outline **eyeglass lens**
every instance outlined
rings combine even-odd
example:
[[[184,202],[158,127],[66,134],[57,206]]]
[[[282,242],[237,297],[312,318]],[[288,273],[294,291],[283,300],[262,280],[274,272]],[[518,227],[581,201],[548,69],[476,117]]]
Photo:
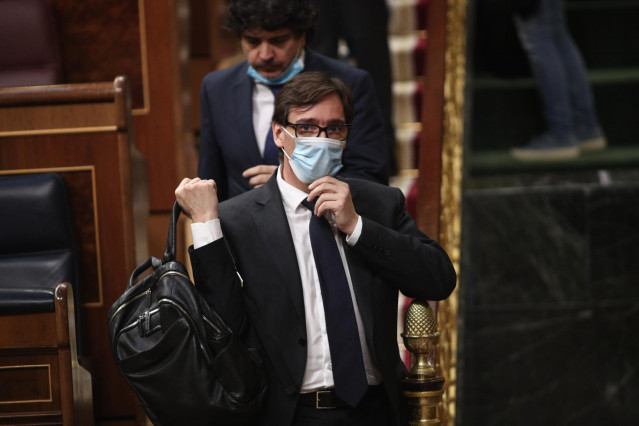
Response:
[[[317,125],[307,124],[296,124],[294,126],[296,130],[296,135],[299,137],[316,137],[320,136],[321,132],[325,130],[327,137],[338,140],[343,140],[347,137],[349,129],[349,125],[335,125],[323,127]]]

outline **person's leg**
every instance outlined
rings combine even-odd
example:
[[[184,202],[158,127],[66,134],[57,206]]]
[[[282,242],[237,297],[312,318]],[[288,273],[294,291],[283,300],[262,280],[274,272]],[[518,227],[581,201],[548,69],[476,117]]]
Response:
[[[558,0],[550,2],[549,9],[554,43],[564,70],[568,77],[568,91],[571,107],[573,131],[583,149],[603,148],[606,144],[599,127],[591,86],[588,80],[586,67],[582,56],[567,28],[563,1]]]
[[[340,34],[344,39],[358,67],[370,73],[378,98],[386,132],[389,154],[390,172],[392,176],[397,173],[396,164],[394,126],[392,120],[392,79],[391,62],[388,41],[388,25],[389,11],[385,0],[340,0],[339,4],[340,26]]]
[[[317,11],[317,15],[314,26],[315,34],[307,45],[312,49],[320,53],[333,58],[338,58],[338,47],[340,18],[336,4],[340,1],[330,0],[312,0],[313,4]]]
[[[330,57],[338,58],[338,41],[342,37],[347,45],[351,56],[355,59],[357,67],[366,70],[371,76],[379,103],[384,124],[389,156],[389,173],[394,176],[397,172],[395,149],[396,143],[394,126],[392,120],[392,80],[390,56],[388,41],[388,9],[385,0],[313,0],[317,13],[315,28],[315,35],[309,44],[310,48]]]
[[[537,84],[543,106],[543,112],[548,131],[554,136],[560,139],[569,139],[572,135],[572,118],[568,85],[568,77],[554,39],[553,26],[556,20],[552,16],[555,0],[540,0],[538,12],[524,19],[515,15],[515,23],[522,45],[528,56],[532,72]]]
[[[542,103],[543,113],[547,131],[541,135],[532,139],[529,144],[524,147],[511,149],[510,153],[514,158],[522,160],[548,160],[574,158],[580,154],[572,131],[572,115],[570,101],[568,81],[570,77],[563,68],[563,64],[553,36],[553,25],[555,21],[552,16],[554,0],[540,0],[538,10],[533,14],[524,18],[516,15],[514,19],[516,28],[523,47],[528,56],[532,72],[536,82]]]

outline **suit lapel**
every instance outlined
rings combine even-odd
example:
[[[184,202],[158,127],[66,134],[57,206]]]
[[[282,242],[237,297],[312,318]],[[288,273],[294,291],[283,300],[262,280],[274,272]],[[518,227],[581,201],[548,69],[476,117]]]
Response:
[[[322,67],[317,63],[317,57],[314,51],[313,51],[309,49],[305,49],[304,71],[323,71]]]
[[[302,284],[296,255],[288,222],[277,183],[277,173],[275,173],[264,186],[256,202],[255,208],[251,214],[260,238],[264,246],[270,248],[265,255],[269,257],[269,261],[275,265],[280,275],[278,281],[284,285],[299,317],[300,321],[305,321]]]
[[[235,123],[226,123],[227,126],[235,128],[238,134],[237,141],[235,144],[237,148],[243,151],[245,157],[253,164],[262,164],[263,160],[260,154],[255,135],[252,114],[253,109],[252,104],[252,94],[253,86],[252,79],[247,76],[248,63],[244,62],[243,66],[238,68],[231,92],[233,97],[226,101],[235,106]]]

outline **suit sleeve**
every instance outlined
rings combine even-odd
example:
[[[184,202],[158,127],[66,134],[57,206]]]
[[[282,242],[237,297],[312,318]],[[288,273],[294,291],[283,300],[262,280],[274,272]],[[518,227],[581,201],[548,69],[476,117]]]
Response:
[[[338,174],[342,177],[352,177],[369,180],[383,184],[388,184],[388,159],[384,129],[380,110],[370,75],[364,72],[358,72],[355,80],[350,83],[355,106],[355,116],[351,128],[351,133],[347,141],[345,150],[343,154],[343,168]]]
[[[248,320],[244,308],[242,284],[238,275],[232,255],[225,239],[221,238],[198,249],[189,248],[189,252],[196,288],[203,297],[225,322],[235,334],[242,336],[248,331]]]
[[[227,176],[221,150],[218,144],[215,131],[213,127],[212,113],[209,95],[214,89],[209,87],[210,83],[206,77],[202,83],[200,91],[200,131],[198,172],[198,176],[202,179],[212,179],[216,182],[219,202],[228,198],[228,187]]]
[[[398,188],[392,188],[396,198],[396,212],[391,226],[385,226],[372,219],[362,215],[363,222],[361,235],[356,245],[352,247],[354,253],[388,284],[398,289],[407,297],[429,300],[443,300],[451,294],[456,284],[456,272],[448,256],[438,243],[422,233],[406,210],[404,196]]]

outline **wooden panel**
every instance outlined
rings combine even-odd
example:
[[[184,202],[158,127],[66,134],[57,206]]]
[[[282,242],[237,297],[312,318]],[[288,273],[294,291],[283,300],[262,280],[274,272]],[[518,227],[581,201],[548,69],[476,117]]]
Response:
[[[138,158],[129,133],[131,118],[125,83],[118,78],[115,83],[101,83],[106,87],[111,87],[110,99],[87,101],[86,96],[68,98],[62,103],[76,107],[77,127],[57,132],[53,126],[48,133],[32,131],[42,125],[28,121],[22,131],[3,132],[4,128],[0,126],[0,169],[5,173],[48,171],[60,171],[67,185],[73,209],[74,220],[81,220],[79,236],[81,259],[90,263],[81,267],[82,285],[86,290],[81,290],[80,298],[84,303],[82,314],[87,368],[91,371],[94,388],[94,405],[96,419],[134,417],[137,410],[136,398],[118,371],[112,357],[108,336],[107,312],[113,302],[123,293],[131,273],[137,264],[135,234],[145,251],[137,257],[146,257],[146,230],[136,235],[133,212],[138,212],[137,222],[145,227],[148,214],[146,179],[144,164],[133,166],[132,158]],[[92,133],[91,127],[104,117],[95,117],[93,107],[99,103],[110,106],[109,116],[114,118],[107,124],[114,129],[109,132]],[[41,91],[40,95],[46,99],[50,88],[33,88],[29,89],[0,89],[0,117],[10,114],[16,103],[1,100],[15,95],[15,90]],[[81,93],[85,85],[72,85]],[[71,126],[74,122],[60,123]]]
[[[446,20],[447,4],[446,0],[430,0],[428,4],[427,23],[427,36],[428,50],[426,54],[427,59],[425,64],[424,81],[429,83],[423,86],[423,99],[421,115],[422,129],[422,138],[419,148],[419,172],[417,211],[417,222],[421,230],[430,236],[437,239],[439,235],[439,223],[441,188],[441,160],[444,119],[444,88],[446,41]]]
[[[61,409],[58,360],[56,354],[38,353],[28,349],[21,353],[19,352],[8,355],[0,352],[0,397],[0,425],[2,422],[2,417],[13,413],[27,412],[31,411],[56,413],[61,419]]]
[[[419,175],[417,223],[423,231],[439,241],[449,255],[456,270],[460,273],[461,209],[463,158],[464,107],[466,56],[466,10],[470,2],[466,0],[428,0],[424,13],[426,17],[427,45],[422,106],[422,136],[419,154]],[[457,390],[456,379],[459,375],[457,367],[458,327],[459,285],[449,298],[437,303],[436,313],[441,334],[438,351],[438,373],[446,379],[440,413],[442,424],[455,424]]]
[[[96,202],[96,194],[94,190],[96,186],[95,177],[95,168],[92,166],[69,169],[60,168],[55,171],[61,175],[67,187],[67,194],[73,219],[74,234],[76,239],[76,246],[83,248],[77,253],[78,259],[78,274],[81,288],[80,303],[84,306],[101,306],[103,302],[103,286],[101,270],[102,266],[99,250],[98,216]]]
[[[114,122],[114,113],[110,106],[102,104],[87,104],[83,105],[42,106],[14,108],[5,112],[0,119],[0,128],[5,132],[18,132],[28,126],[32,128],[32,132],[52,133],[52,129],[57,128],[56,132],[71,132],[73,128],[89,127],[89,122],[93,125],[87,130],[102,131],[116,131],[115,126],[109,124]],[[36,126],[29,125],[36,122]],[[94,117],[100,118],[97,121]],[[87,111],[91,115],[85,114]]]
[[[184,0],[158,0],[144,6],[145,30],[146,38],[153,49],[148,50],[147,60],[148,64],[149,109],[133,116],[136,144],[148,161],[148,172],[149,180],[152,184],[149,189],[151,211],[155,213],[170,213],[175,198],[174,191],[182,178],[188,175],[193,177],[196,169],[197,155],[192,137],[187,130],[191,112],[188,88],[188,57],[184,57],[183,53],[188,51],[188,2]]]
[[[212,1],[207,0],[189,0],[190,18],[190,54],[191,58],[196,57],[208,58],[210,54],[210,38],[209,34],[210,28],[210,23],[209,19],[210,15],[209,9],[214,6]]]
[[[2,348],[16,348],[34,346],[48,346],[55,347],[57,343],[55,339],[56,333],[55,315],[52,311],[51,313],[30,314],[29,316],[21,315],[0,315],[0,336],[2,336]],[[28,319],[29,323],[29,327],[24,327],[24,322]],[[20,329],[20,333],[15,332]]]
[[[48,169],[54,166],[61,168],[91,165],[95,168],[96,191],[100,261],[103,266],[101,280],[104,284],[103,292],[104,302],[88,308],[84,311],[87,351],[88,356],[99,368],[90,369],[93,377],[96,415],[118,415],[132,413],[133,405],[130,390],[115,367],[109,345],[106,315],[109,307],[124,291],[130,274],[135,267],[131,222],[130,182],[118,173],[119,163],[128,164],[128,146],[124,146],[113,134],[80,134],[75,135],[27,136],[0,140],[0,169]],[[82,283],[90,290],[83,294],[82,300],[90,300],[90,294],[98,294],[99,290],[95,288],[99,280]],[[29,154],[33,152],[40,152],[37,157]]]
[[[190,88],[191,98],[191,109],[192,113],[190,116],[190,129],[199,135],[200,121],[200,117],[199,113],[200,107],[200,102],[199,95],[201,80],[211,71],[212,71],[209,58],[195,58],[190,60],[189,69],[189,76],[191,84]]]
[[[65,81],[69,83],[81,83],[111,80],[117,75],[124,74],[129,77],[132,97],[132,129],[138,149],[148,161],[146,169],[142,171],[153,184],[150,188],[149,201],[151,210],[158,214],[170,214],[174,198],[174,189],[183,177],[197,175],[197,155],[195,139],[189,124],[197,125],[198,107],[191,108],[188,61],[189,21],[189,0],[93,0],[87,3],[70,0],[48,0],[54,7],[60,30]],[[200,34],[204,34],[213,9],[218,11],[224,8],[222,0],[196,0],[194,6]],[[200,52],[209,51],[209,36],[203,40],[198,37],[194,44]],[[67,115],[73,117],[72,107],[67,106],[68,113],[54,113],[54,120],[63,120]],[[113,131],[97,123],[92,132]],[[16,122],[24,116],[17,110],[11,121]],[[95,110],[94,117],[107,117],[102,111]],[[194,84],[198,86],[203,73],[199,71]]]
[[[148,162],[148,177],[153,184],[149,195],[152,212],[170,213],[174,198],[173,191],[182,177],[196,175],[197,155],[193,133],[186,129],[191,121],[191,110],[197,118],[198,111],[190,108],[188,58],[189,44],[189,0],[94,0],[87,2],[68,0],[48,0],[54,8],[60,33],[65,81],[72,84],[112,80],[117,75],[127,75],[130,82],[136,145]],[[219,31],[220,10],[224,9],[223,0],[193,0],[199,34],[205,34],[213,15]],[[210,50],[210,35],[194,41],[197,51],[203,53]],[[94,131],[111,131],[96,124]],[[94,117],[105,117],[102,112],[96,110]],[[199,86],[199,76],[194,84]]]
[[[131,0],[96,0],[81,2],[74,0],[49,0],[53,6],[58,20],[62,49],[64,81],[68,83],[80,83],[110,81],[119,75],[127,75],[131,83],[131,89],[133,108],[144,108],[143,79],[143,46],[140,31],[140,2]]]
[[[182,177],[195,171],[196,152],[192,138],[187,135],[184,126],[188,119],[184,115],[188,113],[182,92],[187,88],[188,69],[180,69],[180,63],[186,64],[187,57],[180,62],[180,49],[187,49],[188,7],[186,0],[155,0],[151,2],[143,0],[93,0],[89,2],[80,2],[72,0],[49,0],[55,10],[62,44],[63,70],[65,82],[75,84],[80,83],[109,81],[122,74],[129,77],[136,139],[141,152],[149,161],[149,176],[154,185],[150,194],[151,208],[157,211],[170,212],[173,199],[173,191]],[[185,152],[191,155],[189,173],[185,164]],[[68,113],[62,114],[72,115],[73,107],[67,106]],[[102,112],[96,110],[95,117],[105,116]],[[152,45],[154,49],[147,49],[147,43]]]
[[[0,366],[0,383],[4,383],[0,388],[0,404],[7,404],[45,402],[52,402],[51,366],[47,364],[35,365],[22,365]]]

